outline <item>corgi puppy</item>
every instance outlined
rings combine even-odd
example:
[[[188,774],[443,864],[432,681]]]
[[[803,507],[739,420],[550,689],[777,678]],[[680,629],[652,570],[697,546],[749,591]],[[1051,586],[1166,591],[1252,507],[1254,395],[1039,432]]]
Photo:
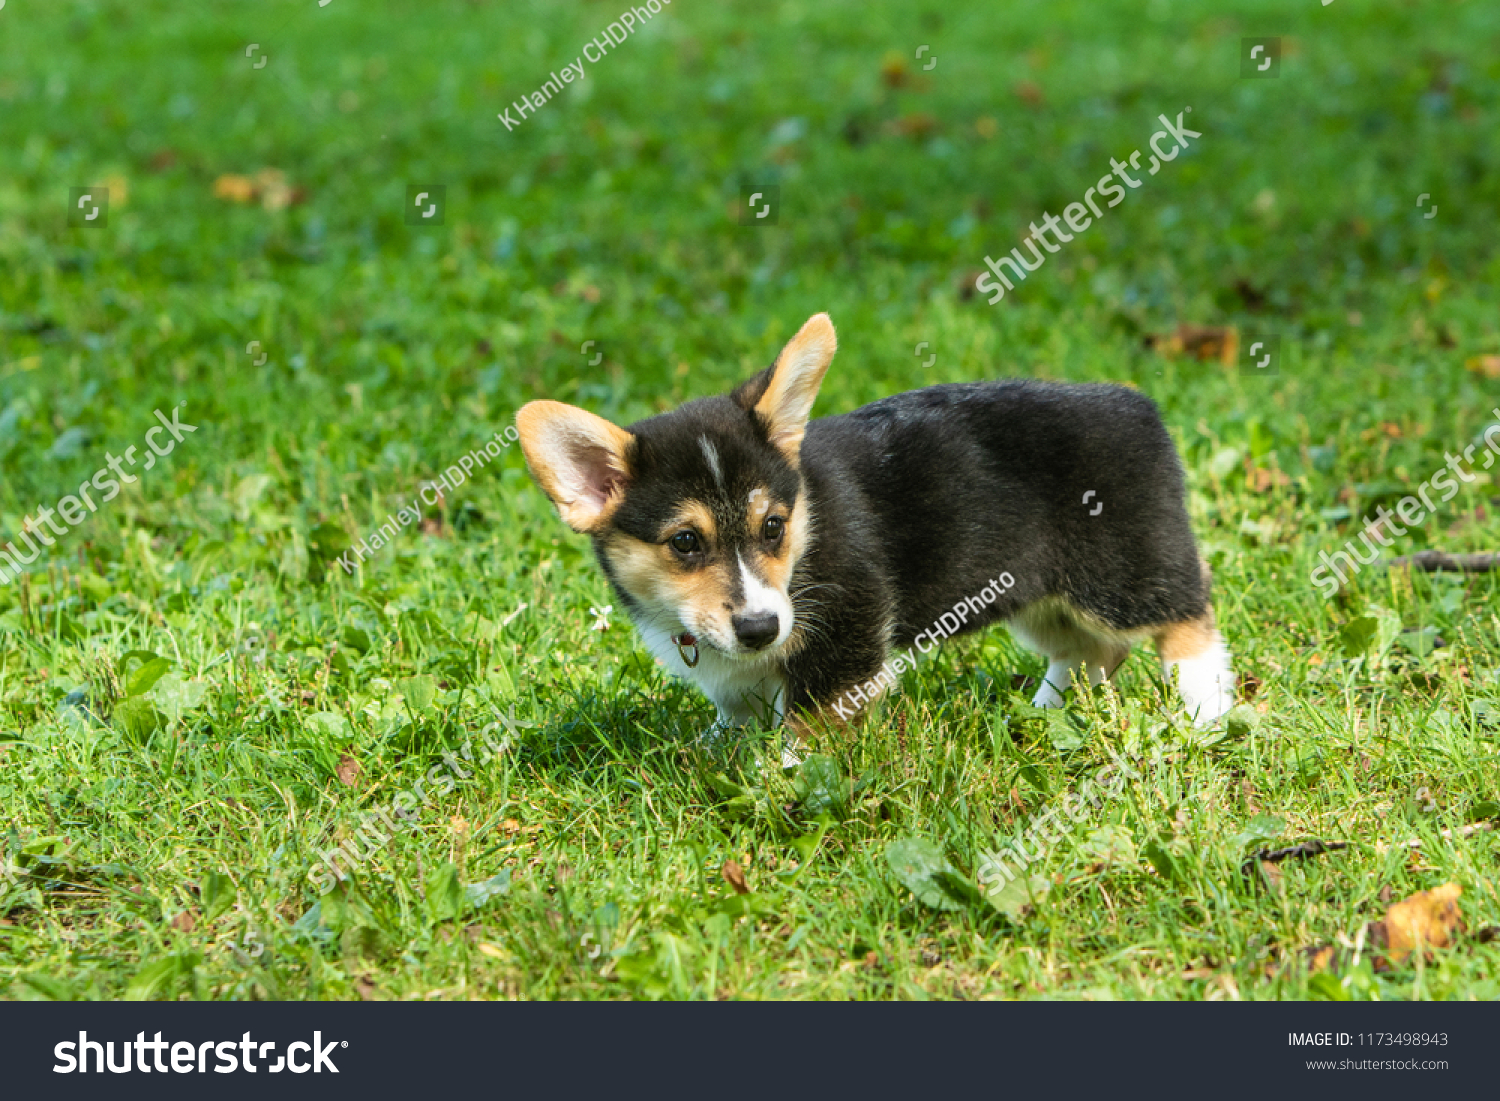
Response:
[[[528,469],[570,528],[591,538],[598,562],[651,652],[715,702],[721,727],[788,721],[799,732],[809,716],[845,721],[892,683],[890,657],[897,673],[944,638],[1004,621],[1023,643],[1046,656],[1049,668],[1034,703],[1059,707],[1074,683],[1099,684],[1122,663],[1134,643],[1150,638],[1194,721],[1209,725],[1233,705],[1235,678],[1209,602],[1209,572],[1197,553],[1184,502],[1184,471],[1153,401],[1138,392],[1115,385],[1009,381],[938,385],[885,398],[846,414],[808,421],[818,390],[836,352],[836,334],[828,315],[818,313],[786,345],[774,363],[727,395],[702,398],[623,428],[579,408],[552,401],[531,401],[516,417]]]

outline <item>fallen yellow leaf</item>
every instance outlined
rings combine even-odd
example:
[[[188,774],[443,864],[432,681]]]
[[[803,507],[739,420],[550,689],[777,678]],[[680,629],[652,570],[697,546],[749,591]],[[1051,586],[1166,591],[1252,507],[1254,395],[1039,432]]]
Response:
[[[214,185],[214,197],[240,203],[248,203],[254,198],[255,190],[253,182],[246,176],[232,174],[223,174],[216,179]]]
[[[721,870],[722,877],[734,890],[737,894],[744,895],[750,893],[743,870],[738,862],[731,858],[725,861]]]
[[[1487,354],[1470,357],[1465,362],[1466,368],[1486,379],[1493,380],[1500,379],[1500,355]]]
[[[1458,902],[1462,889],[1458,883],[1447,883],[1429,891],[1419,892],[1389,907],[1385,919],[1372,927],[1372,937],[1385,948],[1387,955],[1393,963],[1400,963],[1419,947],[1445,948],[1453,944],[1457,934],[1464,928]]]
[[[108,190],[110,207],[117,209],[122,208],[127,205],[129,194],[128,180],[123,176],[118,174],[111,174],[106,176],[103,183]]]

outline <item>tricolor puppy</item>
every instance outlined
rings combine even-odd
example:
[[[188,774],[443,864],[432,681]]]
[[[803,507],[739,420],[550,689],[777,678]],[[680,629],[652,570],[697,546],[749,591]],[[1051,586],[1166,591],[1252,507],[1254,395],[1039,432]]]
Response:
[[[891,683],[887,662],[895,651],[930,650],[938,639],[1004,620],[1020,639],[1050,660],[1036,704],[1057,707],[1077,677],[1095,685],[1115,671],[1134,643],[1151,637],[1190,714],[1201,724],[1212,723],[1233,704],[1234,676],[1210,606],[1208,570],[1199,558],[1185,511],[1183,469],[1152,400],[1121,386],[1014,381],[940,385],[885,398],[850,413],[809,421],[810,410],[837,347],[834,329],[826,313],[807,321],[771,366],[727,395],[699,399],[624,429],[579,408],[551,401],[531,402],[516,417],[530,471],[571,528],[591,537],[599,563],[652,652],[714,700],[724,726],[816,714],[843,719],[871,682]]]

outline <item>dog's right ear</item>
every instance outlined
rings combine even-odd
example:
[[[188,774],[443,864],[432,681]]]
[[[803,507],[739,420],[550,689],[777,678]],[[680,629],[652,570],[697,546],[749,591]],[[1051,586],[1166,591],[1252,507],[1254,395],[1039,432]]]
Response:
[[[837,348],[835,330],[827,313],[819,313],[809,319],[783,349],[774,365],[737,389],[732,396],[742,407],[754,412],[765,424],[770,442],[777,447],[794,467],[799,465],[800,446],[815,398]]]
[[[517,414],[516,421],[522,447],[530,472],[556,506],[562,520],[579,533],[594,533],[602,529],[623,499],[629,478],[628,456],[634,437],[627,431],[591,413],[563,403],[545,400],[528,403]]]

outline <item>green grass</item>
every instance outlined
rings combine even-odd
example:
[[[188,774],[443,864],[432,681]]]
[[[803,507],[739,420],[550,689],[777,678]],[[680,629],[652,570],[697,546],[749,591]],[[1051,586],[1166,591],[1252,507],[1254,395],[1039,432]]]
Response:
[[[0,844],[20,872],[0,888],[0,996],[15,998],[901,997],[1278,998],[1333,992],[1299,966],[1302,948],[1352,942],[1391,898],[1456,881],[1471,934],[1427,961],[1372,975],[1366,951],[1345,992],[1391,998],[1500,996],[1500,946],[1473,934],[1500,923],[1496,833],[1440,834],[1495,814],[1500,792],[1500,636],[1495,575],[1414,575],[1367,567],[1337,599],[1322,599],[1308,574],[1374,508],[1412,491],[1485,428],[1500,388],[1464,364],[1500,354],[1494,214],[1500,207],[1500,16],[1482,3],[964,5],[676,2],[511,134],[495,115],[577,55],[619,12],[596,3],[201,4],[11,0],[0,21],[0,541],[75,488],[178,404],[197,431],[0,592]],[[1216,574],[1218,616],[1254,693],[1247,720],[1210,745],[1180,727],[1147,653],[1063,721],[1031,715],[1019,680],[1043,666],[999,631],[944,647],[865,725],[821,744],[815,765],[783,775],[764,737],[723,763],[694,748],[713,708],[645,657],[618,609],[601,632],[590,609],[612,601],[584,543],[559,524],[512,446],[348,578],[331,560],[538,396],[570,401],[625,422],[742,380],[818,309],[832,312],[842,346],[817,407],[827,414],[928,382],[1015,376],[1126,381],[1158,400],[1189,468],[1193,522]],[[1060,211],[1188,104],[1202,139],[994,307],[959,288],[1046,210]],[[1118,753],[1142,774],[1046,852],[1047,896],[1013,918],[968,895],[981,858]],[[1182,322],[1282,334],[1285,362],[1272,378],[1150,350],[1144,338]],[[327,896],[307,879],[316,857],[430,773],[431,805]],[[1495,549],[1500,532],[1490,471],[1388,551]],[[892,873],[887,846],[925,839],[956,872],[924,904]],[[502,713],[521,721],[504,752],[442,792],[443,761]],[[278,168],[302,200],[278,210],[214,197],[216,178]],[[1350,842],[1268,879],[1239,873],[1248,850],[1312,838]],[[110,182],[116,193],[104,229],[67,227],[67,188]],[[735,223],[741,183],[779,183],[784,203],[775,229]],[[1278,79],[1239,79],[1240,37],[1286,36]],[[401,216],[408,182],[447,186],[445,225],[409,228]],[[733,858],[753,893],[737,896],[719,871]],[[887,58],[905,59],[900,87],[881,81]]]

